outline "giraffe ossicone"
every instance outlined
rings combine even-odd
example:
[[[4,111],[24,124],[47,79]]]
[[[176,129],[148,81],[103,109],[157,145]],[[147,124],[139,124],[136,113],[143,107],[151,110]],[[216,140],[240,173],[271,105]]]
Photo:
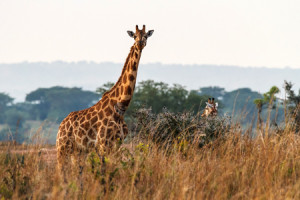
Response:
[[[145,31],[145,25],[143,25],[143,29],[139,30],[137,24],[135,33],[131,31],[127,31],[128,35],[133,38],[135,41],[125,62],[121,75],[116,83],[110,90],[103,94],[102,98],[94,105],[84,110],[72,112],[61,122],[57,135],[56,143],[58,163],[59,165],[63,165],[66,160],[79,152],[95,150],[102,155],[111,150],[111,148],[115,145],[117,140],[123,140],[129,132],[123,116],[132,98],[136,82],[138,68],[141,55],[143,49],[147,43],[147,39],[153,34],[154,30]]]

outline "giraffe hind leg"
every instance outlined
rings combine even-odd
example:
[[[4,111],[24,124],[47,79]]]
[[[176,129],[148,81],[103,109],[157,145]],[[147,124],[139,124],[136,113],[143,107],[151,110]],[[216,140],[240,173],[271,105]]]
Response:
[[[57,170],[59,174],[60,178],[62,178],[64,183],[67,183],[67,178],[66,174],[67,172],[67,168],[68,160],[69,160],[65,153],[60,149],[58,149],[57,154]]]

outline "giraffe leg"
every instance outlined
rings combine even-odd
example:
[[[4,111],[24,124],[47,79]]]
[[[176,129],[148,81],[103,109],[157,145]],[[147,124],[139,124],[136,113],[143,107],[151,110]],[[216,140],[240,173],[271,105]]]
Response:
[[[79,150],[79,151],[73,154],[72,155],[71,157],[73,169],[77,178],[77,183],[79,184],[80,190],[78,192],[80,193],[77,195],[82,196],[83,194],[83,171],[85,166],[85,162],[86,160],[87,154],[81,150]]]
[[[64,183],[67,183],[66,175],[67,167],[67,156],[66,158],[65,154],[61,148],[59,148],[57,152],[57,170],[59,174],[60,179],[62,179]]]
[[[124,140],[128,134],[128,128],[126,123],[124,122],[122,126],[122,133],[123,131],[122,138],[120,139]]]
[[[106,172],[106,169],[105,156],[107,152],[105,150],[105,139],[103,139],[99,137],[98,140],[98,142],[96,144],[96,149],[95,147],[98,156],[101,161],[101,165],[100,174],[102,176],[104,176]]]

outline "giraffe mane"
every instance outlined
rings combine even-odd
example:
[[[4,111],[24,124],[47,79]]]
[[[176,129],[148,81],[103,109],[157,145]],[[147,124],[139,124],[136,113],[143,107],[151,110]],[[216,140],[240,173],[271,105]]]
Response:
[[[128,64],[130,57],[130,56],[134,50],[134,48],[136,47],[132,46],[130,51],[128,55],[125,63],[123,67],[121,75],[118,80],[111,89],[105,92],[102,96],[102,98],[108,95],[110,94],[108,93],[111,93],[119,84],[120,83],[122,82],[122,75],[125,73],[126,67]]]

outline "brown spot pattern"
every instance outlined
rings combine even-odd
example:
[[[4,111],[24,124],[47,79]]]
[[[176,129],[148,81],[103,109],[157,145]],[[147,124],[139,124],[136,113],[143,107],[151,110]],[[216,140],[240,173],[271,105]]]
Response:
[[[85,121],[85,117],[82,117],[80,121],[81,124]]]
[[[84,130],[88,130],[88,129],[90,125],[88,121],[84,123],[82,127],[83,127]]]
[[[131,87],[129,86],[127,86],[125,91],[125,95],[131,95],[132,91]]]
[[[120,118],[120,115],[116,114],[115,113],[113,117],[116,122],[119,122]]]
[[[105,109],[105,113],[107,117],[108,116],[112,114],[112,111],[110,107],[108,107]]]
[[[84,131],[80,129],[78,132],[78,136],[81,138],[84,134]]]
[[[108,136],[112,133],[112,129],[110,128],[108,128],[107,131],[107,136]]]
[[[96,116],[91,119],[91,123],[92,125],[96,123],[98,119],[98,117]]]
[[[108,119],[106,118],[104,119],[103,120],[103,125],[107,125]]]
[[[104,115],[103,111],[101,110],[98,115],[100,120],[103,119]]]
[[[96,135],[94,131],[92,130],[94,129],[90,129],[88,133],[88,135],[91,139],[95,140],[96,139]]]
[[[104,101],[102,107],[102,109],[106,107],[109,101],[108,99]]]
[[[68,130],[70,126],[70,122],[69,120],[66,124],[66,130]]]
[[[86,146],[88,142],[88,138],[86,136],[83,140],[83,145]]]
[[[131,74],[129,76],[129,80],[132,81],[136,78]]]
[[[123,83],[125,84],[127,81],[127,75],[125,73],[123,76]]]
[[[122,104],[127,107],[129,105],[130,101],[130,98],[129,100],[125,100],[121,101]]]
[[[117,102],[117,101],[112,99],[110,102],[110,105],[113,107]]]
[[[136,66],[136,62],[134,62],[132,66],[132,71],[136,71],[137,70]]]

